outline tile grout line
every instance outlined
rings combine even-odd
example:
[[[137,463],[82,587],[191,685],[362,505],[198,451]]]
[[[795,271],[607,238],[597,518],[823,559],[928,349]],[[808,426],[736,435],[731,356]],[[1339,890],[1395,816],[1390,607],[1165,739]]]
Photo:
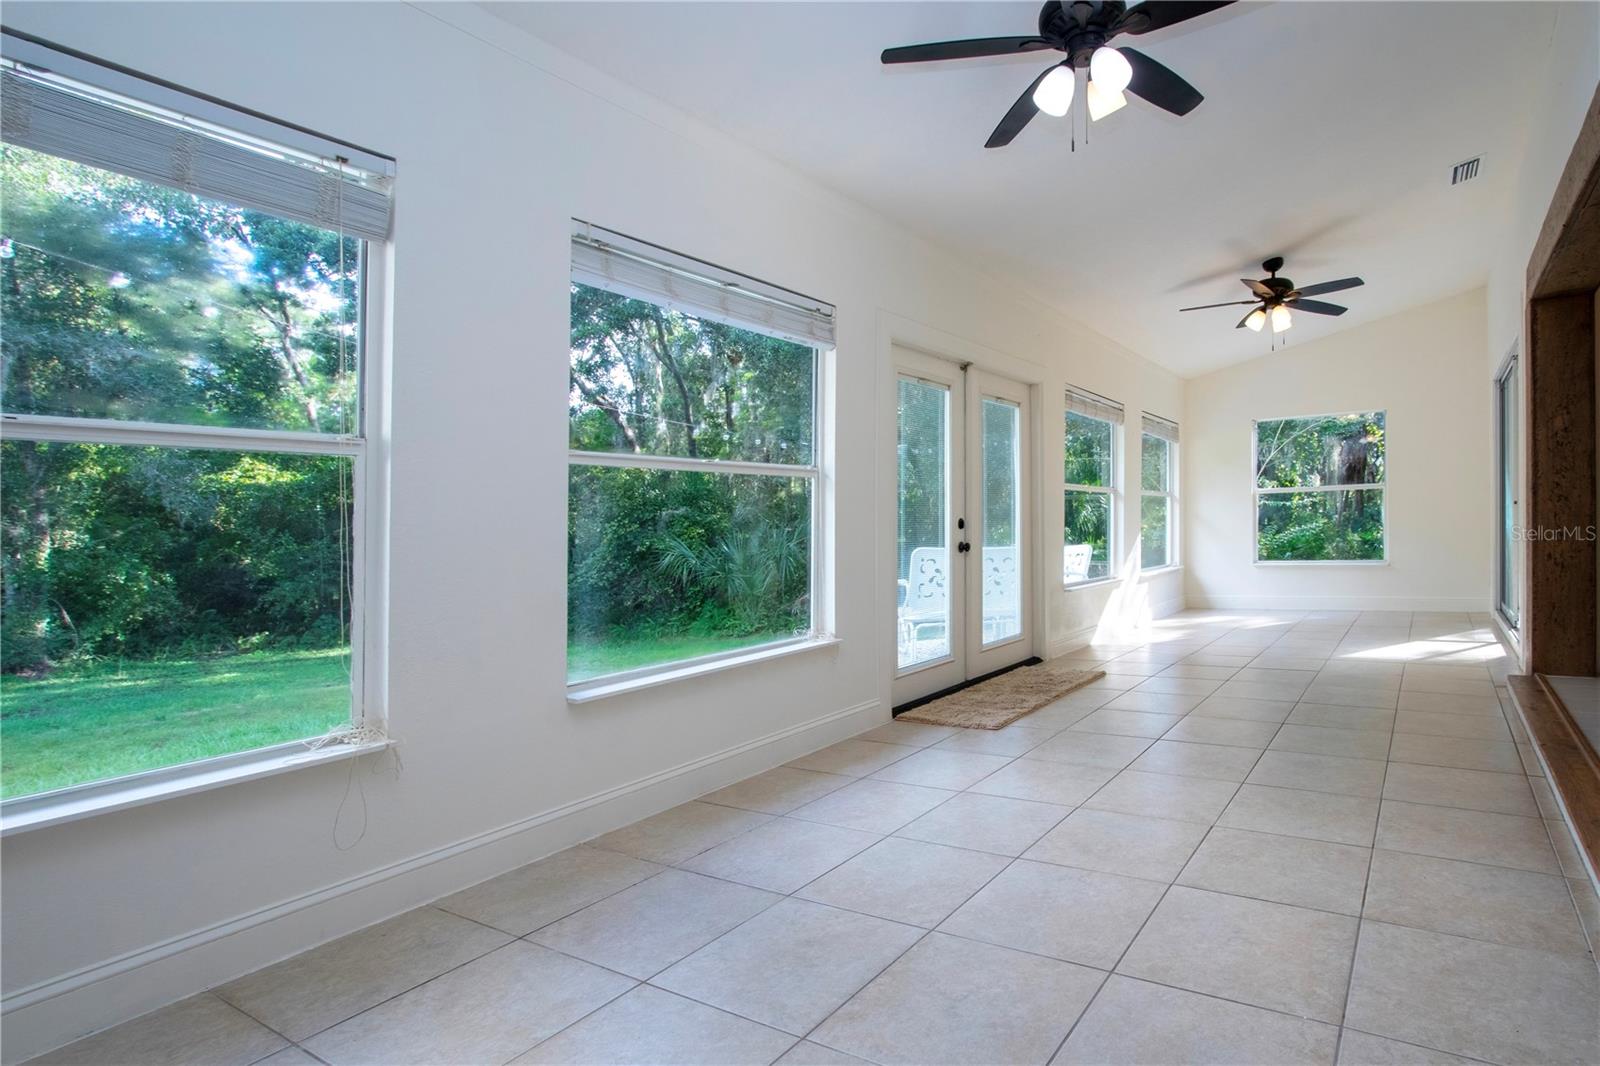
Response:
[[[1209,838],[1217,824],[1213,821],[1172,879],[1163,890],[1161,895],[1125,945],[1090,999],[1068,1028],[1048,1061],[1052,1062],[1059,1056],[1084,1018],[1088,1016],[1099,996],[1113,976],[1117,975],[1119,968],[1154,916],[1163,904],[1185,869]],[[1243,785],[1242,780],[1236,786],[1234,791],[1218,816],[1225,811]],[[1260,754],[1255,762],[1260,762]]]

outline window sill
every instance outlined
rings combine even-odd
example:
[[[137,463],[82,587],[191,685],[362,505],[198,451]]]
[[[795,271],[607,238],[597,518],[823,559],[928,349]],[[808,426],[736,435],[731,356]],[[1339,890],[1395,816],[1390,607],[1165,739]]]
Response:
[[[1255,560],[1253,565],[1259,567],[1294,567],[1317,566],[1352,567],[1386,567],[1390,565],[1389,560]]]
[[[818,637],[780,645],[764,647],[706,662],[691,663],[666,668],[650,674],[608,681],[603,678],[569,687],[567,697],[568,704],[585,704],[686,680],[694,679],[745,666],[760,664],[798,654],[837,647],[841,643],[836,637]]]
[[[384,750],[394,742],[387,739],[355,744],[338,744],[309,750],[299,743],[266,749],[249,756],[233,756],[139,774],[126,779],[11,800],[0,808],[0,838],[136,807],[179,796],[190,795],[246,781],[273,776],[307,767],[335,763]]]
[[[1112,576],[1089,581],[1085,581],[1062,585],[1063,591],[1068,593],[1083,589],[1096,588],[1121,582],[1127,579],[1123,576]],[[1141,570],[1138,579],[1144,581],[1169,574],[1182,572],[1184,568],[1182,564],[1171,564],[1161,567]]]

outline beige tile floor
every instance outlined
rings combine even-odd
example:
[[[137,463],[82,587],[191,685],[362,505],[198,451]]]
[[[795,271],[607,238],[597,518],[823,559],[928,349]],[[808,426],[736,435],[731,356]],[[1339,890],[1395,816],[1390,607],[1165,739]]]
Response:
[[[1482,617],[1444,614],[1186,612],[1124,643],[1092,646],[1074,657],[1103,664],[1108,677],[994,734],[892,723],[45,1056],[40,1062],[121,1063],[1297,1063],[1593,1063],[1600,1060],[1600,982],[1580,914],[1595,922],[1597,908],[1519,724],[1502,709],[1505,661]]]

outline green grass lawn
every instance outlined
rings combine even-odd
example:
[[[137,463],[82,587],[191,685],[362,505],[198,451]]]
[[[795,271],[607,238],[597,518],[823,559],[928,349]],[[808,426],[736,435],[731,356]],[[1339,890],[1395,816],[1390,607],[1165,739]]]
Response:
[[[568,681],[577,681],[603,675],[782,640],[794,635],[788,631],[740,636],[691,636],[628,638],[609,638],[603,641],[569,642],[567,650]]]
[[[115,663],[61,669],[39,679],[0,676],[0,797],[19,796],[319,735],[349,721],[350,692],[346,653],[341,649],[305,651],[263,651],[216,658]]]

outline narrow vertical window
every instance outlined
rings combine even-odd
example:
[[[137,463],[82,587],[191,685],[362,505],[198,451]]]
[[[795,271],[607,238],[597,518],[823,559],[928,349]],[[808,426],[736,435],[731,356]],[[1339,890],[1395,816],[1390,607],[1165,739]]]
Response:
[[[1107,578],[1115,574],[1116,528],[1116,503],[1118,492],[1118,438],[1123,418],[1122,405],[1085,391],[1069,388],[1066,396],[1063,500],[1064,510],[1063,582],[1068,585]]]
[[[1513,353],[1496,379],[1496,434],[1497,488],[1496,493],[1497,531],[1496,589],[1498,612],[1508,627],[1515,632],[1519,624],[1518,588],[1517,517],[1519,474],[1519,420],[1518,359]]]
[[[1176,423],[1146,413],[1143,417],[1143,431],[1141,437],[1141,485],[1140,548],[1141,568],[1147,570],[1177,565],[1177,527],[1176,456],[1178,429]]]

